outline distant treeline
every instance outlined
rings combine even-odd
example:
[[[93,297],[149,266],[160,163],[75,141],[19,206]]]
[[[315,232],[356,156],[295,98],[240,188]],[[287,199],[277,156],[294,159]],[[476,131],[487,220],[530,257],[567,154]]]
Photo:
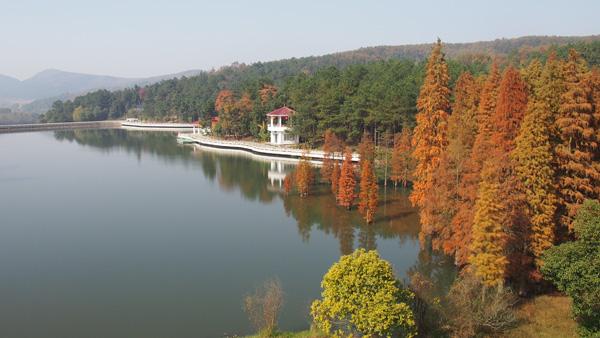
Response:
[[[298,58],[250,65],[234,64],[216,71],[205,72],[193,77],[168,80],[152,85],[115,91],[99,90],[67,101],[56,101],[48,112],[42,116],[42,121],[51,122],[98,120],[120,118],[126,115],[155,120],[200,121],[206,123],[218,113],[214,103],[221,91],[228,90],[236,101],[244,97],[244,105],[252,108],[237,120],[243,126],[236,132],[236,136],[264,137],[264,113],[277,106],[288,105],[298,112],[294,130],[310,143],[319,142],[326,129],[331,129],[350,142],[357,142],[363,131],[399,131],[404,124],[413,125],[418,90],[424,76],[424,59],[432,45],[410,46],[365,48],[354,51],[316,57]],[[534,57],[543,58],[553,49],[560,58],[566,56],[569,48],[576,48],[590,65],[600,64],[600,41],[582,41],[561,46],[545,47],[544,43],[566,43],[568,38],[532,37],[471,44],[449,44],[445,49],[450,57],[449,64],[452,83],[464,69],[475,75],[487,71],[493,57],[515,65],[527,64]],[[266,88],[275,89],[266,102],[261,94]]]

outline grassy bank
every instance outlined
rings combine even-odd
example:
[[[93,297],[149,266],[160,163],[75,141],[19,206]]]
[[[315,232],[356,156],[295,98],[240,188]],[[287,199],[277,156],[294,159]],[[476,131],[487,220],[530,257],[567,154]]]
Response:
[[[571,302],[570,298],[562,295],[542,295],[522,303],[516,311],[519,319],[519,323],[517,327],[507,332],[502,336],[508,338],[553,338],[557,337],[566,338],[574,338],[578,337],[576,333],[577,323],[571,318]],[[325,338],[326,336],[308,330],[299,332],[282,332],[275,336],[281,338]],[[261,338],[257,335],[245,337],[248,338]]]
[[[532,299],[519,306],[517,313],[521,323],[515,328],[506,333],[505,337],[525,338],[534,337],[544,338],[559,337],[569,338],[572,337],[577,337],[576,330],[577,325],[571,316],[571,298],[561,295],[543,295]]]

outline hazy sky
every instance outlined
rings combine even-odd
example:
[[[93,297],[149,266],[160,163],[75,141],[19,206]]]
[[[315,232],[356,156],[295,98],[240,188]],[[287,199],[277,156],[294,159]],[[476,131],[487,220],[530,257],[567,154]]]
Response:
[[[259,1],[106,0],[100,1],[76,0],[0,0],[0,73],[23,79],[48,68],[79,72],[132,77],[142,77],[177,72],[190,69],[209,69],[237,61],[246,63],[300,56],[317,55],[369,46],[432,42],[439,36],[444,42],[465,42],[528,35],[581,35],[600,34],[600,0],[545,1],[523,0],[481,1],[400,1],[352,1]]]

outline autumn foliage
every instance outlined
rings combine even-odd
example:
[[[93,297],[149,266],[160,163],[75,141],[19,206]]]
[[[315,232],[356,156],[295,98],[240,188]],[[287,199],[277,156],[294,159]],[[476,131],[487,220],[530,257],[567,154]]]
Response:
[[[543,253],[553,245],[572,238],[572,219],[584,200],[600,198],[600,70],[589,70],[580,56],[572,50],[566,60],[561,60],[552,52],[544,62],[535,59],[520,70],[509,64],[502,67],[498,61],[493,62],[488,75],[475,77],[468,73],[462,73],[455,83],[450,101],[447,70],[439,42],[434,47],[428,61],[425,79],[418,98],[416,122],[412,138],[412,158],[416,166],[412,174],[413,190],[410,199],[419,209],[421,224],[420,240],[428,239],[432,247],[454,257],[458,267],[470,266],[470,270],[487,286],[498,286],[508,281],[519,286],[519,292],[530,281],[540,281]],[[395,136],[391,177],[394,182],[405,182],[406,152],[410,147],[405,142],[408,130]]]
[[[422,206],[426,204],[425,195],[433,186],[433,174],[439,164],[441,156],[447,145],[447,121],[450,108],[450,95],[448,67],[443,54],[441,41],[437,41],[427,62],[426,75],[417,102],[416,126],[413,135],[414,157],[416,162],[416,166],[413,176],[413,191],[410,197],[412,203],[416,206]]]
[[[585,199],[598,199],[598,184],[600,184],[600,170],[598,162],[599,142],[598,124],[600,120],[598,114],[598,101],[594,107],[593,97],[598,98],[597,91],[594,95],[590,74],[584,62],[578,54],[572,50],[563,69],[563,74],[565,90],[561,97],[559,114],[556,120],[556,125],[560,139],[555,149],[558,162],[559,179],[558,184],[558,195],[560,200],[562,225],[572,230],[572,220],[578,209]]]
[[[299,193],[300,197],[307,197],[310,193],[311,184],[313,183],[314,178],[312,170],[312,166],[306,157],[302,157],[296,169],[295,180],[296,185],[298,193]]]
[[[345,155],[343,163],[341,167],[340,174],[337,197],[337,201],[340,206],[350,209],[353,205],[355,197],[355,190],[356,182],[354,170],[354,166],[352,162],[352,153],[349,147],[345,150]]]
[[[367,223],[372,223],[374,219],[374,215],[377,207],[378,191],[378,187],[373,165],[370,161],[365,161],[361,169],[359,200],[358,210],[363,216]]]

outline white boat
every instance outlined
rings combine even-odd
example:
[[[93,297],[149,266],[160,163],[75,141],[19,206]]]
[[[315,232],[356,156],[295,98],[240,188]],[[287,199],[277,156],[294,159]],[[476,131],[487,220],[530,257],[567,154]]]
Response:
[[[121,123],[121,127],[129,129],[152,129],[175,130],[192,130],[197,126],[190,123],[155,123],[143,122],[136,118],[128,118]]]

